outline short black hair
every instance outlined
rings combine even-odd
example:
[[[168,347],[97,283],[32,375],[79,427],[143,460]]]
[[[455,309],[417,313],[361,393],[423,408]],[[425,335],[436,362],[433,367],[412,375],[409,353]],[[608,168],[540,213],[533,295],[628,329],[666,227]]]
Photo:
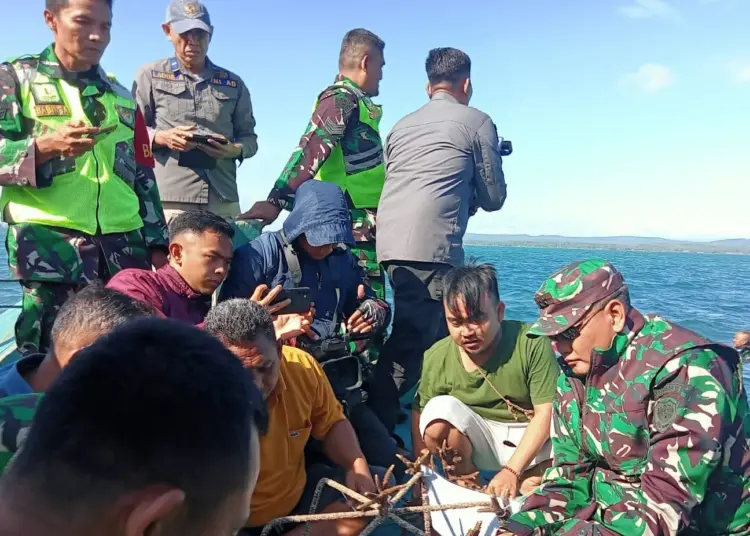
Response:
[[[484,263],[480,264],[473,260],[469,260],[465,265],[454,267],[444,276],[443,284],[444,292],[444,300],[448,309],[455,317],[470,321],[478,321],[483,319],[482,303],[485,295],[489,296],[496,303],[500,301],[496,270],[492,265]],[[460,303],[464,304],[468,317],[464,319],[459,307]]]
[[[199,210],[193,211],[186,211],[173,218],[169,225],[169,232],[171,241],[181,234],[190,232],[200,234],[208,231],[224,235],[231,239],[235,236],[235,231],[231,224],[221,217],[211,212]]]
[[[46,9],[53,13],[58,13],[62,9],[68,6],[70,0],[46,0]],[[113,6],[113,0],[104,0],[111,10]]]
[[[452,86],[457,84],[466,78],[470,77],[471,65],[471,60],[467,54],[457,49],[448,47],[436,48],[429,51],[425,64],[428,79],[431,85],[436,85],[446,83]]]
[[[98,333],[105,334],[111,331],[116,327],[137,317],[155,316],[155,311],[150,305],[132,298],[118,291],[104,287],[101,282],[96,281],[88,285],[67,300],[63,305],[57,315],[51,330],[52,349],[57,343],[74,340],[79,333]]]
[[[356,68],[369,50],[376,49],[383,55],[385,44],[383,40],[372,32],[363,28],[356,28],[347,32],[342,41],[339,57],[339,69]]]
[[[257,341],[260,337],[264,337],[272,343],[276,342],[275,330],[271,316],[264,306],[247,299],[235,298],[220,303],[213,307],[205,318],[204,329],[226,344],[235,345]]]
[[[179,321],[157,318],[142,318],[120,326],[79,353],[52,385],[40,403],[28,435],[2,479],[8,497],[19,496],[18,489],[43,512],[64,516],[71,522],[101,514],[124,495],[158,483],[173,486],[185,492],[186,521],[199,526],[210,519],[229,494],[245,490],[251,465],[251,439],[253,421],[264,434],[268,422],[265,403],[251,376],[218,340],[201,330]]]

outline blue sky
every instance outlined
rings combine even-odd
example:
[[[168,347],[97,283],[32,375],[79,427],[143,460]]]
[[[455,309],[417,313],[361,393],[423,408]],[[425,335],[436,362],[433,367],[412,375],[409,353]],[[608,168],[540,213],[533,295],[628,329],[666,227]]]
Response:
[[[549,0],[381,1],[369,4],[292,0],[262,3],[239,0],[206,0],[216,29],[209,55],[214,62],[239,74],[250,88],[257,122],[260,152],[241,166],[238,179],[243,210],[266,195],[306,126],[314,98],[335,76],[340,38],[351,28],[363,25],[386,40],[386,64],[379,102],[384,106],[383,137],[398,119],[426,102],[424,60],[430,47],[453,46],[468,52],[473,62],[474,105],[493,116],[500,135],[513,141],[515,153],[504,161],[510,197],[500,213],[480,213],[470,221],[469,232],[586,235],[633,235],[697,238],[750,237],[750,40],[746,29],[750,14],[750,2],[739,0]],[[129,88],[137,66],[171,54],[171,46],[159,29],[167,6],[163,0],[115,0],[114,36],[102,64]],[[42,0],[16,3],[0,35],[0,57],[40,51],[52,38],[42,19]]]

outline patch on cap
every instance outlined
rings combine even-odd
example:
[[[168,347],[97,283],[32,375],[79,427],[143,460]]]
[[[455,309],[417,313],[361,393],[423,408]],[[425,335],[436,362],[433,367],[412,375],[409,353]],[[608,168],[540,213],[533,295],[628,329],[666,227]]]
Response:
[[[192,18],[196,18],[201,15],[201,11],[200,7],[197,3],[193,2],[189,2],[184,5],[184,12],[185,16]]]

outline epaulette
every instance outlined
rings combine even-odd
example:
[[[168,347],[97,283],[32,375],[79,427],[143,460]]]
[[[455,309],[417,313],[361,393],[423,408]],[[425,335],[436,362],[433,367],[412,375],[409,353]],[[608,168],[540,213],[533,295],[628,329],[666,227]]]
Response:
[[[21,85],[27,82],[36,75],[40,64],[41,58],[41,54],[30,54],[14,57],[9,59],[2,64],[10,66],[8,70],[14,78],[17,85]]]
[[[172,81],[182,80],[184,78],[179,70],[177,58],[173,57],[172,58],[159,60],[144,66],[144,71],[149,72],[152,79],[156,79]]]
[[[353,101],[356,102],[361,98],[362,94],[358,93],[355,88],[354,88],[340,84],[335,84],[328,87],[321,92],[318,97],[318,101],[325,97],[332,96],[339,94],[351,96]]]
[[[9,58],[2,63],[7,63],[12,64],[21,61],[27,60],[34,61],[38,61],[42,55],[39,54],[27,54]]]

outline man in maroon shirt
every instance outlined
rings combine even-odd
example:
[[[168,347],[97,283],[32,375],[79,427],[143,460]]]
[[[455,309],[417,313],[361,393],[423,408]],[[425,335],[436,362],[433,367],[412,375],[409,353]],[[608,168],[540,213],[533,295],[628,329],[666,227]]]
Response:
[[[202,323],[211,306],[212,295],[227,275],[233,252],[232,240],[235,230],[223,218],[206,211],[184,212],[172,220],[170,226],[169,263],[156,271],[137,269],[126,269],[115,275],[108,283],[108,287],[151,305],[163,316],[197,325]]]

